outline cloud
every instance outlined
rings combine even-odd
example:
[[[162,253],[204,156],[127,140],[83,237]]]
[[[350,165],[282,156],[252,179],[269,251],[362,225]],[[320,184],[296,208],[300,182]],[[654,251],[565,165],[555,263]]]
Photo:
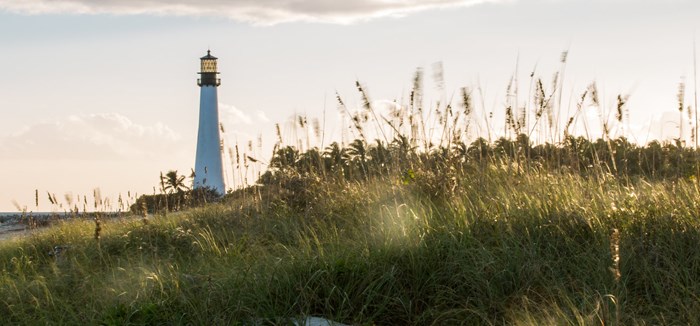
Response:
[[[269,119],[264,111],[257,111],[256,117],[262,122],[270,122],[270,119]]]
[[[255,111],[254,115],[248,114],[233,105],[229,105],[224,103],[219,103],[220,121],[226,127],[244,124],[245,125],[253,125],[270,122],[270,120],[263,111]]]
[[[102,114],[74,115],[52,121],[39,123],[25,127],[20,131],[9,136],[0,138],[0,157],[19,159],[83,159],[110,160],[139,157],[148,158],[160,157],[180,150],[180,136],[174,131],[162,123],[146,126],[135,123],[125,116],[115,113],[104,113]]]
[[[98,14],[103,13],[133,15],[140,14],[189,16],[214,16],[230,18],[234,20],[266,25],[296,21],[304,21],[338,23],[348,23],[380,17],[391,16],[403,16],[409,13],[433,9],[456,7],[465,7],[485,3],[503,2],[512,0],[349,0],[237,0],[233,1],[221,0],[99,0],[0,0],[0,10],[19,13],[36,14],[70,13],[77,14]]]
[[[655,117],[650,121],[639,128],[641,140],[658,140],[662,142],[668,142],[679,138],[682,129],[683,134],[683,140],[688,143],[691,141],[691,132],[694,128],[690,123],[684,111],[681,117],[678,111],[665,111]]]
[[[250,125],[254,122],[251,116],[243,112],[233,105],[223,104],[225,103],[219,103],[220,116],[221,122],[225,126],[229,126],[241,124]]]

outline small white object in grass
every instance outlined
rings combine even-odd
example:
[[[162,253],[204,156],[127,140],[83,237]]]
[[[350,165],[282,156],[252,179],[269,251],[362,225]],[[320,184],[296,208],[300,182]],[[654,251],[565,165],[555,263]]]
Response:
[[[301,326],[350,326],[345,324],[344,324],[326,319],[321,317],[314,317],[310,316],[303,320],[299,319],[298,319],[294,321],[294,325]]]

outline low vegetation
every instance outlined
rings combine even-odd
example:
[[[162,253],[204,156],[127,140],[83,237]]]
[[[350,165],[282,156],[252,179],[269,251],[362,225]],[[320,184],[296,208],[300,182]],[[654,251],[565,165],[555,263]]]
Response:
[[[66,221],[24,239],[8,240],[1,246],[0,309],[6,323],[204,324],[267,321],[278,324],[282,318],[315,315],[350,324],[636,324],[697,324],[700,307],[700,256],[694,248],[700,240],[697,216],[699,190],[693,181],[621,183],[613,179],[587,178],[572,174],[514,174],[491,166],[487,170],[461,178],[458,186],[447,196],[433,197],[436,179],[419,170],[409,182],[403,176],[373,178],[360,182],[329,183],[304,179],[306,205],[286,201],[284,191],[261,191],[262,201],[233,199],[228,202],[167,215],[103,221],[100,238],[95,239],[92,221]]]
[[[478,137],[467,142],[472,106],[469,90],[463,89],[460,113],[439,103],[434,115],[442,135],[427,136],[427,119],[419,104],[421,74],[417,74],[409,106],[402,107],[392,118],[378,116],[360,83],[356,84],[364,104],[358,113],[348,114],[356,140],[347,145],[335,143],[323,148],[287,146],[280,140],[266,172],[259,175],[256,185],[241,188],[201,207],[173,206],[172,199],[187,201],[189,190],[162,186],[165,194],[142,198],[132,209],[141,215],[140,207],[154,205],[150,215],[100,220],[66,219],[26,237],[0,242],[0,318],[4,324],[289,324],[292,317],[319,316],[347,324],[408,325],[490,325],[571,325],[700,324],[700,252],[695,249],[700,241],[700,189],[697,182],[697,152],[681,142],[638,146],[606,133],[596,141],[570,135],[567,128],[557,129],[554,123],[541,132],[547,140],[535,145],[529,139],[540,118],[556,114],[540,80],[533,102],[534,122],[507,113],[506,128],[513,133],[493,142]],[[367,141],[368,121],[380,138]],[[592,85],[580,99],[593,102]],[[174,184],[183,183],[177,173],[166,177]],[[617,111],[624,112],[624,99],[620,96]],[[343,100],[338,96],[339,107],[346,110]]]

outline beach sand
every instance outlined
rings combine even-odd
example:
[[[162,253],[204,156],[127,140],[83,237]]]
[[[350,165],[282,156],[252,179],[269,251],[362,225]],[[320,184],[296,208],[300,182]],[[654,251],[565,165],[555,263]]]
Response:
[[[21,236],[28,235],[32,232],[28,229],[26,225],[17,223],[0,223],[0,241],[10,239]]]

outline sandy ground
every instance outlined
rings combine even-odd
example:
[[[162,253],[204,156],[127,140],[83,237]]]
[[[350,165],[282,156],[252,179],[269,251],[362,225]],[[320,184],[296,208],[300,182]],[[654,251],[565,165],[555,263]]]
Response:
[[[13,223],[0,223],[0,241],[10,239],[17,237],[28,235],[31,233],[31,230],[28,230],[25,225],[21,224]]]

